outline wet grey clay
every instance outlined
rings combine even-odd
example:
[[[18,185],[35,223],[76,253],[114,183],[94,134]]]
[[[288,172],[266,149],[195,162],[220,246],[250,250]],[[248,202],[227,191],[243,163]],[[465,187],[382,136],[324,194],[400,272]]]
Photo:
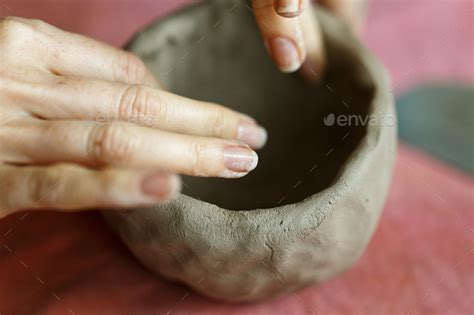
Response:
[[[298,74],[290,75],[281,74],[268,57],[251,13],[241,1],[220,0],[200,3],[152,25],[136,37],[128,48],[140,56],[170,91],[193,98],[220,103],[253,116],[268,130],[269,140],[266,148],[259,152],[260,160],[256,170],[243,179],[232,180],[201,178],[184,178],[184,193],[169,203],[146,209],[105,213],[107,220],[140,262],[155,273],[186,284],[204,295],[227,301],[252,301],[290,292],[314,283],[320,283],[344,271],[358,259],[374,231],[385,201],[393,166],[396,143],[396,129],[388,78],[383,67],[351,33],[343,24],[325,12],[316,12],[323,28],[327,50],[328,68],[319,83],[305,83]]]

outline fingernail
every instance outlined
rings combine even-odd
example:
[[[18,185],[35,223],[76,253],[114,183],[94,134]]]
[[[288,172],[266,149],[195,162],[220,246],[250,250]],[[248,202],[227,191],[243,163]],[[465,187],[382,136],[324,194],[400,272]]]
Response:
[[[301,65],[299,54],[297,48],[293,42],[287,38],[281,37],[275,37],[270,42],[270,47],[271,53],[280,70],[288,73],[296,71]]]
[[[277,13],[283,16],[288,17],[293,17],[299,14],[301,8],[300,7],[300,1],[296,0],[276,0],[276,7],[275,9]]]
[[[228,171],[239,173],[247,173],[253,170],[257,166],[258,162],[258,157],[256,153],[248,147],[240,146],[229,146],[224,149],[224,165]]]
[[[265,144],[267,140],[267,133],[265,129],[257,124],[246,121],[242,121],[238,129],[237,140],[241,141],[245,143],[251,147],[251,148],[258,149],[262,148]]]
[[[175,194],[180,188],[180,182],[178,178],[167,173],[160,171],[149,175],[144,178],[142,182],[142,192],[147,195],[159,199],[165,199]]]

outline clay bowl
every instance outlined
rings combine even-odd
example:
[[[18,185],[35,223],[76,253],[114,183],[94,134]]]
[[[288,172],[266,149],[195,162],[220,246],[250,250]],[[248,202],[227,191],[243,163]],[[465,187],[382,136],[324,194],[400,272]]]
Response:
[[[308,84],[298,75],[287,75],[279,73],[268,57],[251,13],[243,4],[220,0],[206,2],[190,7],[152,25],[136,37],[127,48],[142,57],[168,90],[188,97],[220,103],[255,117],[270,132],[267,147],[259,152],[260,159],[258,168],[245,178],[236,180],[201,178],[184,178],[184,193],[169,203],[146,209],[105,213],[106,218],[138,260],[155,273],[186,284],[204,295],[227,301],[250,301],[270,297],[295,290],[313,283],[320,283],[342,272],[357,260],[372,235],[384,204],[392,171],[396,141],[392,100],[385,70],[340,21],[324,12],[317,12],[324,31],[329,66],[320,84]]]

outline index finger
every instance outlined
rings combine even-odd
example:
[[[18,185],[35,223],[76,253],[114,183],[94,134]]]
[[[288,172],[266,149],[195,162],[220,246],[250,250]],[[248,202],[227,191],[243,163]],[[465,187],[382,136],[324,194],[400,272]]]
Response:
[[[306,50],[302,31],[300,23],[297,18],[284,18],[275,11],[274,0],[253,0],[252,5],[254,14],[266,46],[270,55],[274,60],[279,69],[283,72],[291,73],[299,69],[306,56]]]

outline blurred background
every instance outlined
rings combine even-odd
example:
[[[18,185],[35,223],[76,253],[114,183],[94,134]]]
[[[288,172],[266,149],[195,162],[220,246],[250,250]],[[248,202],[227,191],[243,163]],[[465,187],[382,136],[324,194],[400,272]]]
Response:
[[[250,305],[229,305],[208,300],[195,294],[186,288],[152,276],[137,263],[104,225],[98,214],[22,213],[0,221],[0,314],[293,314],[474,314],[474,186],[473,177],[474,167],[474,0],[369,0],[369,10],[362,36],[363,41],[389,69],[397,102],[401,143],[399,147],[395,175],[387,204],[378,229],[366,252],[356,266],[340,277],[318,287],[311,287],[289,296]],[[154,20],[196,1],[172,0],[0,0],[0,14],[40,19],[69,31],[83,34],[121,47],[136,32]]]

